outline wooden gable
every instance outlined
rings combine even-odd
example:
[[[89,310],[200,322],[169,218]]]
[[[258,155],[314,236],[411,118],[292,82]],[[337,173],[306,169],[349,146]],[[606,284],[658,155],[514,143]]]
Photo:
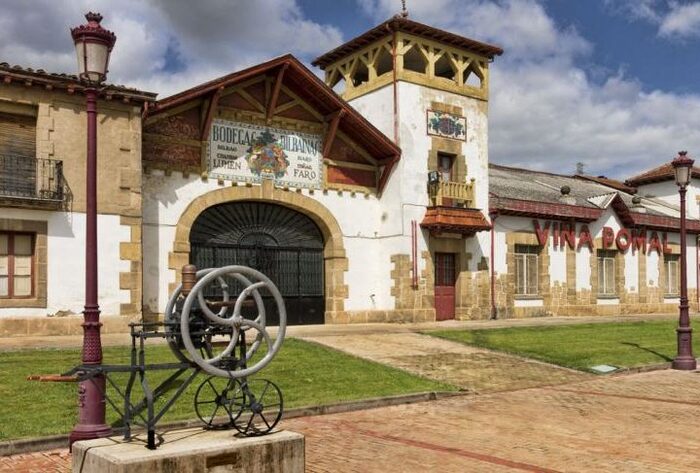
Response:
[[[157,168],[206,175],[209,132],[213,120],[225,120],[322,136],[323,176],[322,187],[373,192],[380,190],[399,155],[399,149],[292,56],[280,58],[199,86],[158,102],[149,111],[144,121],[143,138],[143,163],[145,168]]]

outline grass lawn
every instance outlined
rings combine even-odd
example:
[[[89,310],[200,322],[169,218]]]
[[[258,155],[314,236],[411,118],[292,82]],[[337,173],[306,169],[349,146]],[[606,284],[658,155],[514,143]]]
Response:
[[[427,332],[431,335],[471,345],[506,352],[580,370],[590,371],[590,367],[601,364],[607,364],[623,368],[635,367],[643,365],[670,362],[676,353],[676,329],[677,322],[669,320],[640,322],[585,324],[562,326],[534,327],[522,327],[499,329],[471,330],[445,330]]]
[[[260,377],[271,380],[279,386],[283,394],[285,407],[310,406],[393,395],[440,390],[456,390],[453,386],[432,381],[307,342],[291,338],[286,340],[277,357],[260,373]],[[68,433],[76,421],[76,383],[43,383],[26,381],[27,375],[58,373],[65,371],[79,362],[79,349],[71,350],[26,350],[0,353],[0,400],[0,441],[16,438]],[[165,417],[164,421],[196,418],[192,403],[193,396],[200,382],[196,379]],[[130,350],[126,347],[113,347],[104,349],[104,364],[128,364]],[[166,345],[147,346],[147,362],[174,362],[174,357]],[[148,377],[151,387],[169,373],[164,371]],[[117,415],[108,407],[108,421],[115,423]],[[126,378],[122,377],[120,386],[124,387]]]

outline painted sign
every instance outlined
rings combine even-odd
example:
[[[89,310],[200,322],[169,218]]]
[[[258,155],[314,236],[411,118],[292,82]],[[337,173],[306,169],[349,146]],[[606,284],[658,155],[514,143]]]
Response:
[[[672,252],[668,245],[667,232],[662,232],[661,239],[656,231],[651,231],[648,236],[645,229],[633,229],[621,228],[616,232],[610,227],[602,227],[601,237],[602,249],[612,248],[614,244],[619,251],[625,252],[632,247],[632,252],[639,251],[644,254],[650,254],[653,250],[659,254]],[[542,228],[538,220],[533,220],[533,225],[538,239],[538,243],[542,246],[546,245],[551,231],[553,246],[562,248],[568,245],[572,249],[577,250],[586,245],[591,251],[595,248],[594,240],[587,225],[581,225],[577,235],[575,229],[575,224],[552,222],[547,221]]]
[[[432,110],[427,110],[427,134],[431,135],[466,141],[466,119],[465,117]]]
[[[208,171],[210,177],[239,181],[256,183],[266,179],[273,179],[277,186],[320,189],[322,181],[322,136],[244,123],[216,119],[212,121],[209,141]]]

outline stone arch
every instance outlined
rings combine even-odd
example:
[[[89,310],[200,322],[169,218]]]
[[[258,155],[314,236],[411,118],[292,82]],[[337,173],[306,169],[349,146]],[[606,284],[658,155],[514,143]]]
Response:
[[[191,229],[198,215],[206,209],[215,205],[236,201],[253,201],[274,203],[301,212],[313,220],[319,228],[324,239],[325,313],[326,322],[333,319],[333,313],[344,311],[344,301],[347,296],[348,289],[344,282],[344,274],[348,268],[348,262],[344,248],[342,234],[338,222],[329,210],[314,199],[293,191],[275,188],[272,181],[266,179],[261,186],[236,186],[220,188],[196,197],[187,207],[181,215],[177,224],[172,250],[169,254],[169,269],[175,271],[175,282],[170,284],[169,294],[181,280],[180,269],[190,261],[190,245],[189,238]]]

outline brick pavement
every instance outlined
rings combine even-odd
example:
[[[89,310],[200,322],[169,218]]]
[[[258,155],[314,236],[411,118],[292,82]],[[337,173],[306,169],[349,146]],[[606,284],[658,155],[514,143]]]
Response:
[[[282,427],[303,433],[306,437],[307,471],[311,473],[464,472],[474,473],[541,472],[691,473],[700,469],[700,373],[666,370],[612,377],[601,377],[564,385],[533,388],[474,396],[469,395],[445,400],[283,421]],[[0,459],[0,471],[24,472],[69,471],[69,457],[54,451]]]

